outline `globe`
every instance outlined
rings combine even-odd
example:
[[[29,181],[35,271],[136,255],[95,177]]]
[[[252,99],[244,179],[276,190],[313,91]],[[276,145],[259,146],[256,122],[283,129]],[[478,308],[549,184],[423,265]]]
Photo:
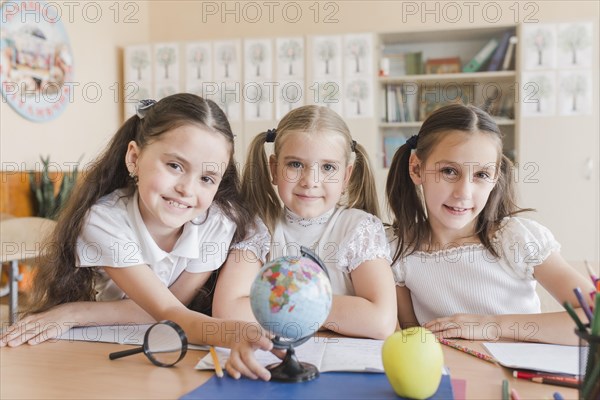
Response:
[[[286,357],[281,364],[270,366],[272,379],[287,381],[306,381],[318,376],[318,371],[310,364],[298,362],[294,354],[294,348],[309,339],[321,326],[329,314],[332,302],[332,288],[325,267],[318,257],[305,248],[301,248],[301,256],[284,256],[265,264],[258,273],[252,285],[250,293],[251,308],[256,319],[260,325],[274,335],[273,342],[275,348],[287,348]]]

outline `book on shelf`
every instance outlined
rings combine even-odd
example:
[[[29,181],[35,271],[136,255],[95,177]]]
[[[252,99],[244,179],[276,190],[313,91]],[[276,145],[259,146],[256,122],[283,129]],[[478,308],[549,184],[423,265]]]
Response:
[[[423,70],[422,56],[422,52],[417,52],[405,53],[405,67],[407,75],[413,75],[422,74]]]
[[[425,64],[425,74],[438,74],[457,73],[461,72],[461,62],[459,57],[449,57],[447,58],[438,58],[428,59]]]
[[[386,113],[384,118],[384,122],[412,122],[416,121],[415,109],[416,95],[412,95],[408,93],[403,84],[394,85],[388,84],[385,89],[385,106]]]
[[[454,85],[442,86],[436,85],[429,87],[421,87],[419,94],[419,120],[423,121],[432,113],[443,106],[455,103],[464,104],[470,104],[474,103],[475,95],[475,84],[466,82],[460,85]]]
[[[463,72],[467,73],[479,71],[485,64],[491,56],[497,47],[500,42],[495,38],[491,38],[485,45],[473,58],[472,60],[463,67]]]
[[[518,41],[517,36],[512,36],[509,38],[509,42],[503,61],[502,66],[502,70],[504,71],[514,69],[513,65],[514,65],[515,46],[516,47]]]
[[[509,38],[515,34],[511,31],[508,31],[503,34],[497,47],[493,54],[487,67],[487,71],[499,71],[502,67],[505,56],[507,50],[509,45]]]

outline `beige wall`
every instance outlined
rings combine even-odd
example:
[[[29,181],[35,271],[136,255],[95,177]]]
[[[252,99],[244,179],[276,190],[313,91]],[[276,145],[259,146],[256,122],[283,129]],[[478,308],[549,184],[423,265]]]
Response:
[[[102,148],[116,130],[121,120],[121,106],[114,98],[114,85],[122,80],[120,57],[120,48],[125,45],[148,42],[150,27],[149,8],[147,2],[138,2],[138,9],[125,9],[122,2],[117,22],[115,22],[116,8],[109,9],[114,2],[99,1],[95,4],[101,7],[102,13],[97,19],[93,13],[94,8],[86,8],[88,14],[83,14],[83,3],[77,2],[52,2],[60,7],[63,24],[69,37],[74,61],[74,84],[80,84],[74,88],[73,103],[68,105],[62,114],[51,121],[42,123],[30,122],[15,112],[3,99],[0,108],[0,157],[2,164],[2,170],[12,170],[15,164],[21,166],[24,162],[27,168],[34,168],[39,161],[39,154],[48,155],[61,167],[68,168],[69,163],[75,162],[84,154],[84,162],[92,159]],[[100,87],[102,93],[94,104],[90,100],[97,95],[91,89],[86,95],[81,89],[87,84],[89,88]],[[127,14],[138,21],[127,23],[123,22]]]
[[[186,40],[336,33],[397,31],[439,28],[443,29],[460,28],[472,25],[490,25],[489,21],[495,18],[495,7],[485,2],[429,2],[425,9],[422,2],[401,1],[350,1],[320,2],[316,8],[313,1],[283,2],[162,1],[135,2],[139,9],[125,8],[130,2],[120,2],[119,19],[115,23],[114,2],[94,2],[102,7],[102,16],[98,22],[88,22],[82,14],[82,7],[69,7],[62,2],[52,2],[61,6],[65,27],[70,39],[75,63],[75,80],[80,86],[75,89],[74,102],[68,106],[63,114],[50,122],[38,123],[29,122],[12,110],[3,100],[0,106],[0,158],[4,170],[25,163],[29,169],[38,161],[39,154],[48,154],[59,164],[74,162],[84,153],[84,161],[88,161],[99,152],[121,121],[121,107],[114,99],[114,85],[122,79],[120,56],[120,48],[127,45],[157,41]],[[499,20],[493,24],[509,24],[517,21],[524,22],[529,14],[543,22],[588,19],[598,21],[598,5],[596,1],[542,1],[519,3],[519,15],[515,17],[513,2],[490,2],[502,6]],[[95,104],[85,99],[81,88],[88,83],[98,83],[103,94]],[[133,11],[136,23],[123,23],[125,16]],[[72,23],[67,19],[72,9]],[[297,19],[298,6],[302,15]]]

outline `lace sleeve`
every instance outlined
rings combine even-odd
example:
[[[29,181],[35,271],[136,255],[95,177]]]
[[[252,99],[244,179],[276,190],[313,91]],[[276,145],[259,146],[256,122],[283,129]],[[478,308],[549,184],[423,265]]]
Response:
[[[349,240],[340,246],[340,259],[339,266],[347,272],[351,272],[363,262],[381,258],[391,263],[389,246],[383,226],[380,220],[374,216],[370,215],[359,223]]]
[[[254,253],[261,261],[264,265],[266,263],[266,259],[270,249],[271,236],[265,224],[258,218],[256,218],[254,226],[248,230],[246,237],[241,241],[232,245],[230,249],[241,250],[248,250]]]

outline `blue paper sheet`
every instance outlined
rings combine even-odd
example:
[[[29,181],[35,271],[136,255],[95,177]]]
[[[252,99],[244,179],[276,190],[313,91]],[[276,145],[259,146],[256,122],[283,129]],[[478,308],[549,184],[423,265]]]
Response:
[[[385,375],[380,373],[321,372],[320,377],[308,382],[296,383],[268,382],[246,379],[235,380],[226,374],[224,378],[213,376],[209,381],[183,396],[180,400],[205,399],[225,399],[229,400],[240,399],[266,399],[270,400],[283,399],[365,399],[373,400],[386,399],[401,399],[394,392]],[[453,395],[450,376],[444,374],[437,391],[430,399],[453,399]]]

